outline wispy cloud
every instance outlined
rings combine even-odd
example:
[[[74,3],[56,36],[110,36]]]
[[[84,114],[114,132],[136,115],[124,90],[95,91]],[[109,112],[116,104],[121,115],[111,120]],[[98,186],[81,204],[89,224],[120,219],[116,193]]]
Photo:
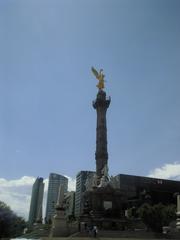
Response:
[[[65,175],[66,178],[67,176],[68,180],[68,191],[75,191],[76,185],[76,179],[70,177]]]
[[[180,163],[176,162],[172,163],[169,163],[165,164],[161,167],[160,168],[156,168],[149,173],[148,177],[160,178],[165,179],[180,180]]]
[[[20,216],[25,217],[23,218],[28,219],[30,204],[31,198],[32,186],[34,183],[36,178],[32,176],[24,176],[19,179],[12,180],[8,180],[3,178],[0,178],[0,200],[4,202],[11,207],[12,210]],[[45,215],[46,200],[47,198],[48,183],[48,179],[44,179],[45,186],[44,191],[43,211]],[[75,190],[75,179],[74,179],[70,177],[66,176],[68,179],[68,190],[70,191]]]
[[[28,176],[24,176],[19,179],[11,180],[7,180],[3,178],[0,178],[0,186],[3,187],[17,187],[26,185],[27,186],[32,186],[33,182],[34,184],[35,178],[35,177]]]
[[[3,178],[0,178],[0,200],[4,202],[11,207],[11,209],[19,215],[27,219],[29,211],[31,195],[32,186],[35,180],[35,178],[33,177],[27,176],[22,177],[22,178],[14,180],[7,180]]]

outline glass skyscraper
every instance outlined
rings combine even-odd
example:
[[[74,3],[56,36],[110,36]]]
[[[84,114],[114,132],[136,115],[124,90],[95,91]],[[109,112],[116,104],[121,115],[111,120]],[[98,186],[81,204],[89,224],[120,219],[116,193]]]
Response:
[[[44,187],[43,178],[39,177],[35,180],[35,183],[33,184],[31,198],[30,208],[29,215],[29,225],[31,225],[37,221],[37,220],[40,221],[42,220],[42,207],[43,201]]]
[[[75,201],[75,216],[78,217],[80,216],[81,212],[81,211],[82,205],[81,207],[82,201],[82,196],[83,194],[86,190],[85,184],[87,179],[87,177],[93,177],[95,173],[96,172],[90,171],[81,171],[77,174],[76,179],[76,184]]]
[[[64,193],[68,192],[67,191],[68,185],[68,179],[65,177],[61,175],[54,173],[50,173],[49,177],[48,192],[47,197],[46,214],[46,221],[49,222],[55,214],[55,206],[57,202],[59,188],[61,184],[64,186]]]

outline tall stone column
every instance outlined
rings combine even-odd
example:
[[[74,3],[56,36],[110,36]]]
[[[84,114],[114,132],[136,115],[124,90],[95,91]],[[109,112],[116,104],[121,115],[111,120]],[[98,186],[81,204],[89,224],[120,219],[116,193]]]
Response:
[[[96,167],[97,183],[99,184],[101,178],[103,174],[102,171],[107,164],[108,164],[108,160],[107,141],[107,133],[106,120],[106,116],[107,108],[109,107],[110,103],[110,97],[108,98],[106,98],[106,92],[101,89],[99,89],[97,96],[95,101],[93,101],[93,107],[96,109],[97,113],[97,119],[96,138],[96,151],[95,155],[96,163]]]

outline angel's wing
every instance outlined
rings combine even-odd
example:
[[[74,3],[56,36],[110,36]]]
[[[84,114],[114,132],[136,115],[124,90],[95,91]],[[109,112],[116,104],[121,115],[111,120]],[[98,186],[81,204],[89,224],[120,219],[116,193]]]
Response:
[[[97,71],[93,66],[91,69],[96,78],[98,78],[99,75]]]

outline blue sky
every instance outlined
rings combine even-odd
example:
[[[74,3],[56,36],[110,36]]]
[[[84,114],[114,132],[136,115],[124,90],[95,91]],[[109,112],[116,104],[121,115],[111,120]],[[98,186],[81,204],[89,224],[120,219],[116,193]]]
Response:
[[[54,172],[67,175],[74,178],[79,170],[95,170],[95,160],[94,155],[95,149],[96,113],[91,104],[97,95],[96,81],[90,70],[92,66],[98,68],[103,68],[106,76],[106,89],[107,95],[111,96],[112,101],[107,113],[109,164],[110,175],[115,175],[121,173],[140,175],[147,175],[156,168],[160,168],[166,164],[178,163],[180,159],[180,29],[180,1],[172,0],[59,0],[33,0],[29,1],[19,0],[0,0],[0,135],[0,177],[7,179],[17,179],[23,176],[40,176],[47,178],[50,172]]]

